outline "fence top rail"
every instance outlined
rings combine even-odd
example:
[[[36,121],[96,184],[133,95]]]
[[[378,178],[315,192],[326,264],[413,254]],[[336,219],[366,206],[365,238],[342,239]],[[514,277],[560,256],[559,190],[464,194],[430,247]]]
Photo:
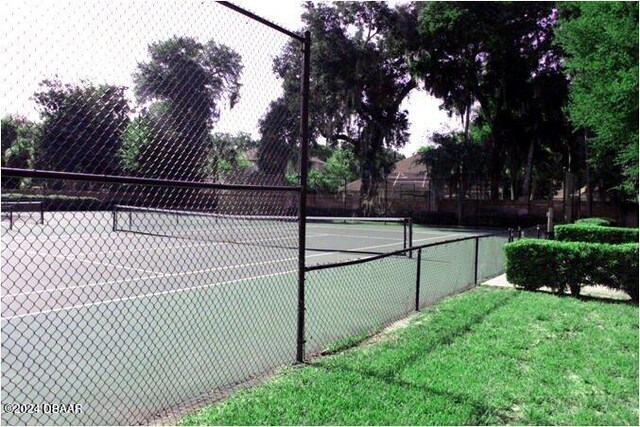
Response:
[[[467,236],[459,238],[425,244],[423,245],[415,246],[369,257],[318,265],[304,267],[306,272],[349,266],[370,262],[389,257],[401,255],[426,248],[438,246],[446,244],[455,243],[463,241],[479,239],[491,237],[506,236],[508,232],[504,232],[491,234],[481,235]]]
[[[251,185],[253,184],[225,184],[167,179],[159,179],[128,176],[92,174],[31,169],[25,169],[2,167],[1,172],[4,176],[30,178],[55,179],[78,181],[87,181],[112,184],[125,184],[147,186],[154,186],[178,188],[212,189],[229,190],[245,190],[249,191],[253,190],[289,192],[300,192],[301,186]]]
[[[377,217],[355,216],[351,217],[317,216],[306,216],[307,220],[327,221],[346,222],[356,222],[361,221],[365,222],[398,223],[407,223],[411,221],[411,218],[405,217]]]
[[[253,13],[230,2],[226,1],[217,1],[220,5],[224,6],[241,14],[262,24],[267,26],[292,38],[302,42],[306,42],[304,36],[298,34],[284,28],[272,22]]]
[[[44,201],[23,201],[18,200],[14,201],[2,201],[0,205],[10,207],[18,205],[18,206],[25,205],[42,205]]]

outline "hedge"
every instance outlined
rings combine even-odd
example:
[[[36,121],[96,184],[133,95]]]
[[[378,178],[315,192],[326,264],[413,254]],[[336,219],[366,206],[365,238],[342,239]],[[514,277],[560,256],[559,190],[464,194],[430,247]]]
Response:
[[[573,295],[579,295],[581,286],[600,285],[627,293],[634,302],[638,303],[638,250],[639,244],[633,243],[616,245],[595,243],[524,239],[505,245],[507,280],[518,287],[529,290],[534,290],[546,286],[560,293],[569,288]]]
[[[578,224],[566,224],[562,225],[556,225],[554,228],[555,239],[560,241],[577,242],[604,243],[612,244],[633,243],[638,243],[638,236],[639,238],[638,228],[628,228],[612,227]]]
[[[592,217],[590,218],[583,218],[575,221],[575,224],[591,225],[602,226],[609,226],[613,225],[613,221],[607,218],[596,217]]]

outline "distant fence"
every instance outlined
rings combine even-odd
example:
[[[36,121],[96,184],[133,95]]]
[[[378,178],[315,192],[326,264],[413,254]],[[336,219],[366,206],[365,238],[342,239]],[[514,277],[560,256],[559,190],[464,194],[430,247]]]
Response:
[[[532,225],[546,221],[547,210],[552,206],[554,213],[554,221],[564,222],[569,213],[566,204],[561,200],[512,201],[508,200],[479,200],[467,199],[462,202],[462,223],[466,225],[489,226],[503,226]],[[409,216],[423,223],[452,225],[458,223],[458,201],[454,199],[435,199],[425,190],[413,190],[404,188],[384,190],[372,202],[371,215]],[[355,191],[334,193],[310,193],[307,200],[308,208],[314,215],[334,215],[345,216],[361,214],[363,209],[359,192]],[[593,201],[591,216],[612,218],[619,226],[638,226],[638,204]],[[576,219],[589,216],[588,201],[575,198],[572,212],[573,218]]]

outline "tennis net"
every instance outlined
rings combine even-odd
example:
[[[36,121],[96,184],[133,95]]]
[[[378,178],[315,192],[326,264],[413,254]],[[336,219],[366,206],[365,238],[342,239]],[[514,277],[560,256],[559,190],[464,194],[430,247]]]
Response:
[[[289,216],[239,215],[218,214],[207,212],[116,205],[113,211],[113,230],[153,236],[200,240],[222,243],[239,244],[292,249],[298,249],[298,218]],[[307,217],[307,233],[306,248],[311,251],[332,252],[344,252],[368,254],[379,254],[410,247],[412,239],[412,224],[410,219],[404,218],[321,217]]]

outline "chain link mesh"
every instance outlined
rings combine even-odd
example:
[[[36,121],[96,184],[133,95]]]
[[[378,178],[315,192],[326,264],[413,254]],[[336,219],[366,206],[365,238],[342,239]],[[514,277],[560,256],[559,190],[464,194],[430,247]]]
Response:
[[[137,424],[172,418],[199,403],[218,398],[236,385],[295,360],[298,272],[298,235],[300,120],[301,95],[295,88],[285,89],[274,67],[274,59],[286,52],[298,68],[302,61],[302,42],[213,1],[64,1],[37,3],[9,0],[3,15],[2,120],[2,395],[4,424]]]
[[[420,255],[421,259],[420,296],[420,307],[430,305],[449,295],[468,289],[474,285],[474,272],[475,238],[433,246],[423,248]]]
[[[387,324],[406,316],[414,307],[415,283],[415,269],[416,261],[402,254],[359,264],[307,272],[305,279],[306,297],[307,301],[305,315],[306,351],[309,356],[325,350],[331,345],[353,336],[368,334]]]

